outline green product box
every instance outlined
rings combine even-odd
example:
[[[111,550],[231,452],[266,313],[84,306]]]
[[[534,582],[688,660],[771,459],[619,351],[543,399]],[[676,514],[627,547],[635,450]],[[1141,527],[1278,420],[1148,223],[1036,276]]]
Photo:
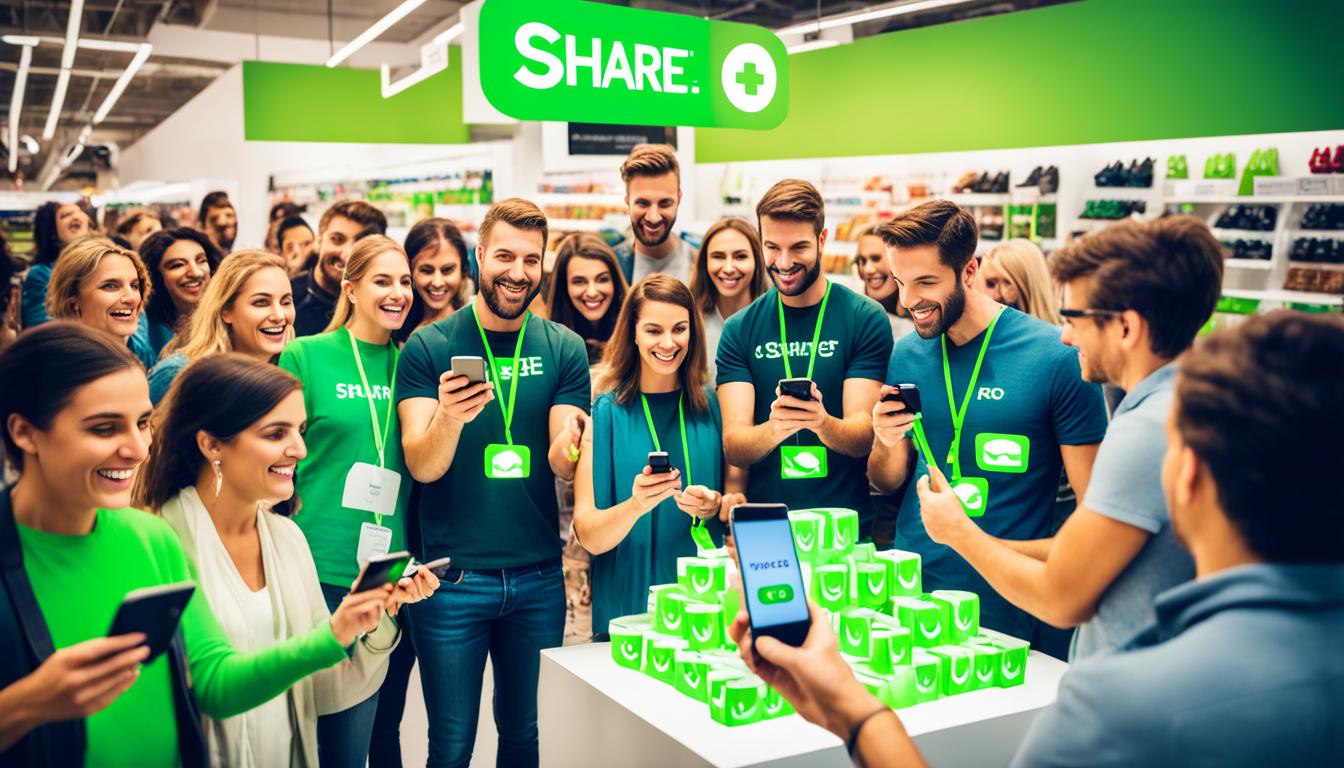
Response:
[[[898,667],[907,666],[911,663],[912,633],[905,627],[893,627],[874,621],[870,635],[870,664],[879,671],[888,672]]]
[[[916,692],[916,676],[915,669],[910,666],[896,667],[886,677],[886,684],[883,693],[878,696],[882,702],[893,709],[909,707],[919,702]]]
[[[938,590],[930,593],[930,600],[946,606],[950,620],[947,626],[949,641],[955,643],[962,642],[978,635],[980,631],[980,603],[978,595],[970,591]]]
[[[1014,687],[1025,683],[1025,673],[1030,647],[1029,642],[990,630],[983,630],[976,638],[977,642],[987,642],[1003,651],[996,683],[998,687]]]
[[[657,623],[656,613],[657,611],[657,602],[658,596],[664,592],[674,592],[685,594],[685,591],[680,584],[662,584],[650,586],[648,593],[647,611],[653,616],[655,627]]]
[[[684,605],[683,616],[684,636],[689,642],[691,649],[697,651],[715,650],[723,647],[725,635],[724,614],[722,605],[715,603],[688,603]]]
[[[714,669],[735,671],[740,675],[751,675],[749,668],[736,651],[721,650],[702,652],[702,656],[709,662]]]
[[[864,659],[871,658],[871,640],[872,622],[868,611],[861,608],[849,607],[841,610],[836,618],[838,640],[841,653]]]
[[[647,613],[636,614],[620,617],[613,619],[609,622],[609,628],[619,627],[624,629],[639,630],[652,630],[654,622],[652,611]]]
[[[890,576],[893,571],[886,563],[861,562],[857,564],[855,575],[856,594],[859,605],[876,610],[882,610],[891,599]]]
[[[857,562],[873,562],[876,557],[876,546],[871,542],[862,542],[855,545],[851,555]]]
[[[860,661],[851,663],[851,668],[857,680],[862,684],[875,696],[881,699],[889,681],[886,676],[878,673],[866,664]]]
[[[975,656],[974,651],[963,646],[951,645],[944,645],[929,649],[929,653],[943,658],[945,662],[941,671],[942,677],[940,681],[944,695],[953,695],[967,692],[974,689],[974,668]]]
[[[820,607],[833,611],[838,611],[848,606],[850,599],[850,571],[848,565],[841,563],[832,563],[818,566],[813,569],[813,599]]]
[[[942,669],[945,659],[920,648],[915,648],[912,652],[912,664],[915,680],[914,690],[916,703],[922,703],[938,699],[941,694],[941,681],[943,677]]]
[[[686,606],[694,601],[677,585],[673,585],[676,589],[661,590],[657,594],[654,621],[654,629],[659,632],[670,635],[679,636],[685,636],[684,616]]]
[[[649,633],[644,636],[643,672],[653,678],[670,685],[675,685],[675,652],[688,649],[688,644],[684,639],[656,633]]]
[[[821,559],[823,543],[828,520],[826,516],[810,510],[795,510],[788,513],[799,560],[804,563],[816,563]]]
[[[766,695],[766,686],[756,678],[739,677],[722,681],[715,686],[716,690],[711,690],[710,707],[711,717],[717,722],[726,726],[738,726],[761,721],[764,717],[764,706]]]
[[[712,669],[710,659],[702,653],[686,650],[679,650],[674,653],[674,684],[677,690],[684,695],[708,704],[709,696],[708,676]]]
[[[916,598],[907,598],[903,597],[894,599],[895,614],[900,623],[911,631],[914,646],[927,648],[945,644],[946,632],[944,618],[947,614],[943,607],[935,603]]]
[[[618,626],[616,621],[611,621],[609,629],[613,661],[620,666],[638,671],[642,671],[642,665],[644,649],[644,638],[647,630],[635,629]]]
[[[858,542],[859,530],[859,519],[858,512],[852,509],[836,508],[829,508],[824,511],[829,518],[823,545],[825,555],[832,557],[842,556],[850,553]]]
[[[736,645],[726,631],[738,614],[744,610],[741,599],[740,591],[734,587],[724,590],[719,596],[719,603],[723,609],[724,634],[723,643],[724,648],[736,649]]]
[[[775,689],[766,686],[765,698],[763,704],[763,719],[771,719],[796,713],[795,708]]]
[[[698,600],[717,603],[719,594],[727,588],[727,560],[720,558],[696,557],[680,557],[678,561],[678,582],[688,595]]]
[[[897,550],[884,550],[876,553],[876,561],[891,563],[892,572],[889,576],[890,591],[893,596],[920,596],[922,592],[922,563],[921,556],[916,553]]]
[[[977,641],[971,641],[965,645],[975,654],[974,665],[974,688],[978,690],[996,687],[997,679],[1003,656],[1003,650],[989,643],[984,643]]]

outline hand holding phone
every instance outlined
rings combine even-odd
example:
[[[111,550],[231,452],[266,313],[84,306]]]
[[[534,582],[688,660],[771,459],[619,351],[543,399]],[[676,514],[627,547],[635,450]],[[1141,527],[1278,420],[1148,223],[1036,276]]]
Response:
[[[109,637],[138,633],[144,635],[149,652],[143,663],[150,663],[168,648],[180,622],[180,618],[195,590],[195,584],[192,580],[134,590],[124,597],[108,633]]]
[[[801,400],[809,401],[813,399],[812,392],[813,384],[812,380],[805,378],[789,378],[787,379],[781,379],[778,383],[778,388],[781,395],[786,395]]]
[[[387,585],[395,586],[396,582],[400,579],[413,558],[408,552],[402,551],[371,559],[367,562],[353,588],[351,593],[360,593]]]
[[[649,452],[647,458],[647,464],[652,474],[659,474],[670,473],[672,469],[668,452],[656,451],[654,452]]]
[[[919,413],[921,406],[919,391],[916,385],[912,384],[885,385],[881,390],[882,394],[873,409],[873,428],[875,441],[888,448],[893,448],[905,439]]]
[[[470,384],[482,383],[486,381],[486,368],[484,359],[478,356],[452,356],[451,361],[451,370],[454,376],[466,376]]]
[[[918,386],[911,383],[902,383],[895,385],[881,398],[881,402],[901,402],[904,406],[904,412],[913,414],[922,412],[922,405]]]
[[[440,376],[438,388],[438,398],[439,408],[450,420],[464,424],[472,421],[494,397],[492,384],[483,378],[475,383],[468,381],[463,383],[463,376],[451,370],[445,372]]]
[[[811,622],[801,570],[786,506],[781,504],[743,504],[732,508],[731,525],[743,586],[743,595],[748,611],[753,642],[763,636],[773,637],[789,645],[800,646],[808,634]]]
[[[646,467],[646,470],[636,475],[632,483],[631,499],[641,512],[649,512],[664,500],[673,496],[681,487],[681,476],[679,471],[669,465],[665,470],[659,471],[652,466]]]

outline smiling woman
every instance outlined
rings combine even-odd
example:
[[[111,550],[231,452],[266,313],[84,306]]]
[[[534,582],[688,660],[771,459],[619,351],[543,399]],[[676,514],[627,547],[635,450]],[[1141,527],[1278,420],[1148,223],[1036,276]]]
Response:
[[[170,353],[177,347],[173,342],[179,332],[184,331],[188,319],[203,295],[211,277],[222,259],[222,255],[207,236],[197,230],[183,227],[150,234],[141,244],[139,251],[149,273],[153,289],[146,311],[148,322],[148,340],[156,355],[166,348]]]
[[[105,331],[123,341],[146,367],[153,365],[156,356],[144,339],[136,335],[140,314],[150,293],[149,278],[144,264],[134,252],[126,250],[103,238],[85,238],[66,247],[53,268],[47,294],[47,313],[54,319],[73,320],[94,329]]]
[[[586,342],[590,365],[598,361],[615,327],[617,316],[626,296],[628,287],[614,252],[599,236],[589,233],[576,233],[565,238],[557,247],[557,255],[546,300],[548,318],[573,330]]]

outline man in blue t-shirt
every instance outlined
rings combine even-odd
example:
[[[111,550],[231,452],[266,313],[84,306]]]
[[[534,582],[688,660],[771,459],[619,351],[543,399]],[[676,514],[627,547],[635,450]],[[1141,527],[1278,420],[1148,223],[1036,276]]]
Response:
[[[934,540],[952,547],[1012,603],[1054,626],[1079,627],[1070,656],[1072,662],[1117,646],[1154,620],[1155,596],[1194,577],[1194,563],[1173,534],[1160,484],[1161,463],[1167,442],[1164,425],[1177,373],[1175,358],[1187,349],[1214,309],[1222,286],[1222,248],[1206,225],[1193,217],[1170,217],[1148,223],[1125,222],[1074,242],[1052,255],[1050,265],[1055,280],[1064,286],[1064,342],[1078,348],[1086,380],[1116,385],[1128,393],[1118,407],[1098,453],[1082,503],[1058,531],[1044,561],[1021,553],[971,523],[951,489],[932,492],[920,481],[920,511],[925,528]]]
[[[882,396],[903,382],[918,385],[922,401],[921,426],[930,456],[909,441],[913,419],[900,402],[878,402],[873,411],[875,440],[868,466],[870,480],[879,491],[894,492],[909,478],[927,474],[929,461],[941,464],[965,510],[980,529],[1030,557],[1043,560],[1049,552],[1055,499],[1061,467],[1081,497],[1085,492],[1098,444],[1106,430],[1106,413],[1100,387],[1082,381],[1077,353],[1061,343],[1059,329],[1011,308],[1004,307],[972,288],[977,274],[975,222],[967,211],[948,201],[932,201],[905,212],[879,227],[904,304],[910,311],[918,333],[903,337],[893,349]],[[919,500],[914,483],[908,483],[897,520],[895,547],[921,553],[925,588],[970,590],[980,594],[983,625],[1022,638],[1032,639],[1038,622],[999,594],[957,552],[930,539],[919,513]]]

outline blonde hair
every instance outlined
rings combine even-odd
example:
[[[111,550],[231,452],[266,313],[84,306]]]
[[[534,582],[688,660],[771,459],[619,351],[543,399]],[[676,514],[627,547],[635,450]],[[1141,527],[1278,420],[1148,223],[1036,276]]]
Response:
[[[680,167],[673,147],[667,144],[636,144],[620,168],[623,181],[627,186],[633,177],[657,177],[672,173],[680,180]]]
[[[186,356],[188,363],[210,355],[234,351],[229,326],[222,318],[224,310],[231,308],[248,280],[259,271],[268,268],[276,268],[285,274],[285,262],[281,257],[263,250],[246,250],[230,254],[220,263],[218,271],[212,275],[203,295],[191,316],[186,332],[162,351],[162,357],[176,351]],[[293,339],[294,329],[290,323],[285,336],[286,343]]]
[[[118,255],[129,259],[135,268],[139,280],[140,310],[145,308],[151,289],[149,274],[143,262],[135,252],[122,248],[104,237],[91,236],[79,239],[67,245],[60,253],[52,269],[46,300],[47,313],[51,318],[74,320],[79,318],[78,305],[80,290],[84,280],[95,271],[103,259],[109,255]]]
[[[1048,269],[1045,256],[1039,247],[1025,239],[1011,239],[992,249],[984,258],[984,266],[993,263],[1013,281],[1019,293],[1022,311],[1054,326],[1062,323],[1055,286]]]
[[[363,278],[372,262],[376,257],[390,251],[398,254],[406,261],[409,272],[410,261],[401,245],[384,235],[369,235],[357,241],[345,265],[342,282],[356,283]],[[332,319],[323,332],[333,331],[348,324],[354,313],[354,307],[342,285]]]

